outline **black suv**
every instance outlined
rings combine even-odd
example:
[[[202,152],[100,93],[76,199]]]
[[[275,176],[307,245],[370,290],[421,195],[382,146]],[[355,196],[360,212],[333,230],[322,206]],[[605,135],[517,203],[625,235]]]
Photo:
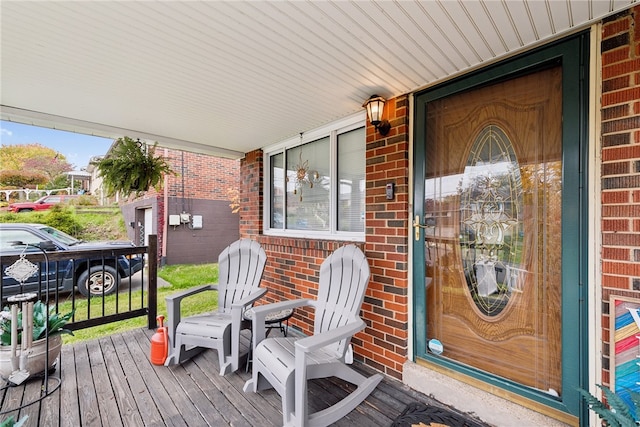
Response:
[[[19,281],[8,275],[7,268],[12,266],[2,262],[2,300],[11,295],[26,292],[35,292],[46,286],[45,275],[49,274],[49,291],[73,291],[75,284],[83,295],[99,296],[111,294],[116,291],[121,279],[128,277],[141,270],[144,264],[142,255],[118,256],[78,259],[63,261],[49,262],[49,269],[45,262],[39,264],[41,281],[35,272],[27,278],[21,288]],[[74,238],[61,231],[49,226],[41,224],[11,223],[1,223],[0,228],[0,256],[19,255],[24,252],[40,252],[43,248],[47,253],[74,250],[110,250],[129,247],[134,247],[133,243],[124,241],[86,242]],[[27,263],[24,267],[30,267]]]

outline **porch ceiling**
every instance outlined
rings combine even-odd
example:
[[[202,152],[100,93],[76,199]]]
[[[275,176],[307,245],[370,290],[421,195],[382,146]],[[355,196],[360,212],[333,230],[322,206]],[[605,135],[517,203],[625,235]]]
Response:
[[[628,7],[637,0],[509,0],[345,1],[212,1],[208,2],[70,1],[1,1],[1,91],[2,119],[115,138],[124,135],[158,142],[162,145],[233,158],[361,110],[362,102],[374,93],[392,98],[587,26],[605,16]]]

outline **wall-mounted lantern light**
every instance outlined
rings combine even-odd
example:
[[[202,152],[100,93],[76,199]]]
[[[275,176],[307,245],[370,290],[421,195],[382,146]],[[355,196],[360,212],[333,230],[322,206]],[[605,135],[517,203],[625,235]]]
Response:
[[[384,108],[385,103],[385,99],[377,95],[372,95],[363,105],[366,109],[369,120],[382,136],[386,136],[390,130],[391,126],[388,120],[384,120],[382,119]]]

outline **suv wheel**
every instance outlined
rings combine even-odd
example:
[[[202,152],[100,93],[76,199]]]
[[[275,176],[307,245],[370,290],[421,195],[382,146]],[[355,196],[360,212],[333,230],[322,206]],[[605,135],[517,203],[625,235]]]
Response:
[[[78,284],[78,290],[85,296],[99,296],[112,294],[117,290],[117,286],[119,282],[119,276],[116,270],[112,267],[107,265],[103,266],[92,266],[88,271],[84,271],[79,277]]]

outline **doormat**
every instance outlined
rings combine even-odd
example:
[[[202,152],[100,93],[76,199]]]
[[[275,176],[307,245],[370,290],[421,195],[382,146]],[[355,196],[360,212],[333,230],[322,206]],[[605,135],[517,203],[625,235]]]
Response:
[[[394,420],[391,427],[486,427],[486,425],[476,420],[440,407],[425,404],[417,402],[413,402],[406,407],[399,417]]]

